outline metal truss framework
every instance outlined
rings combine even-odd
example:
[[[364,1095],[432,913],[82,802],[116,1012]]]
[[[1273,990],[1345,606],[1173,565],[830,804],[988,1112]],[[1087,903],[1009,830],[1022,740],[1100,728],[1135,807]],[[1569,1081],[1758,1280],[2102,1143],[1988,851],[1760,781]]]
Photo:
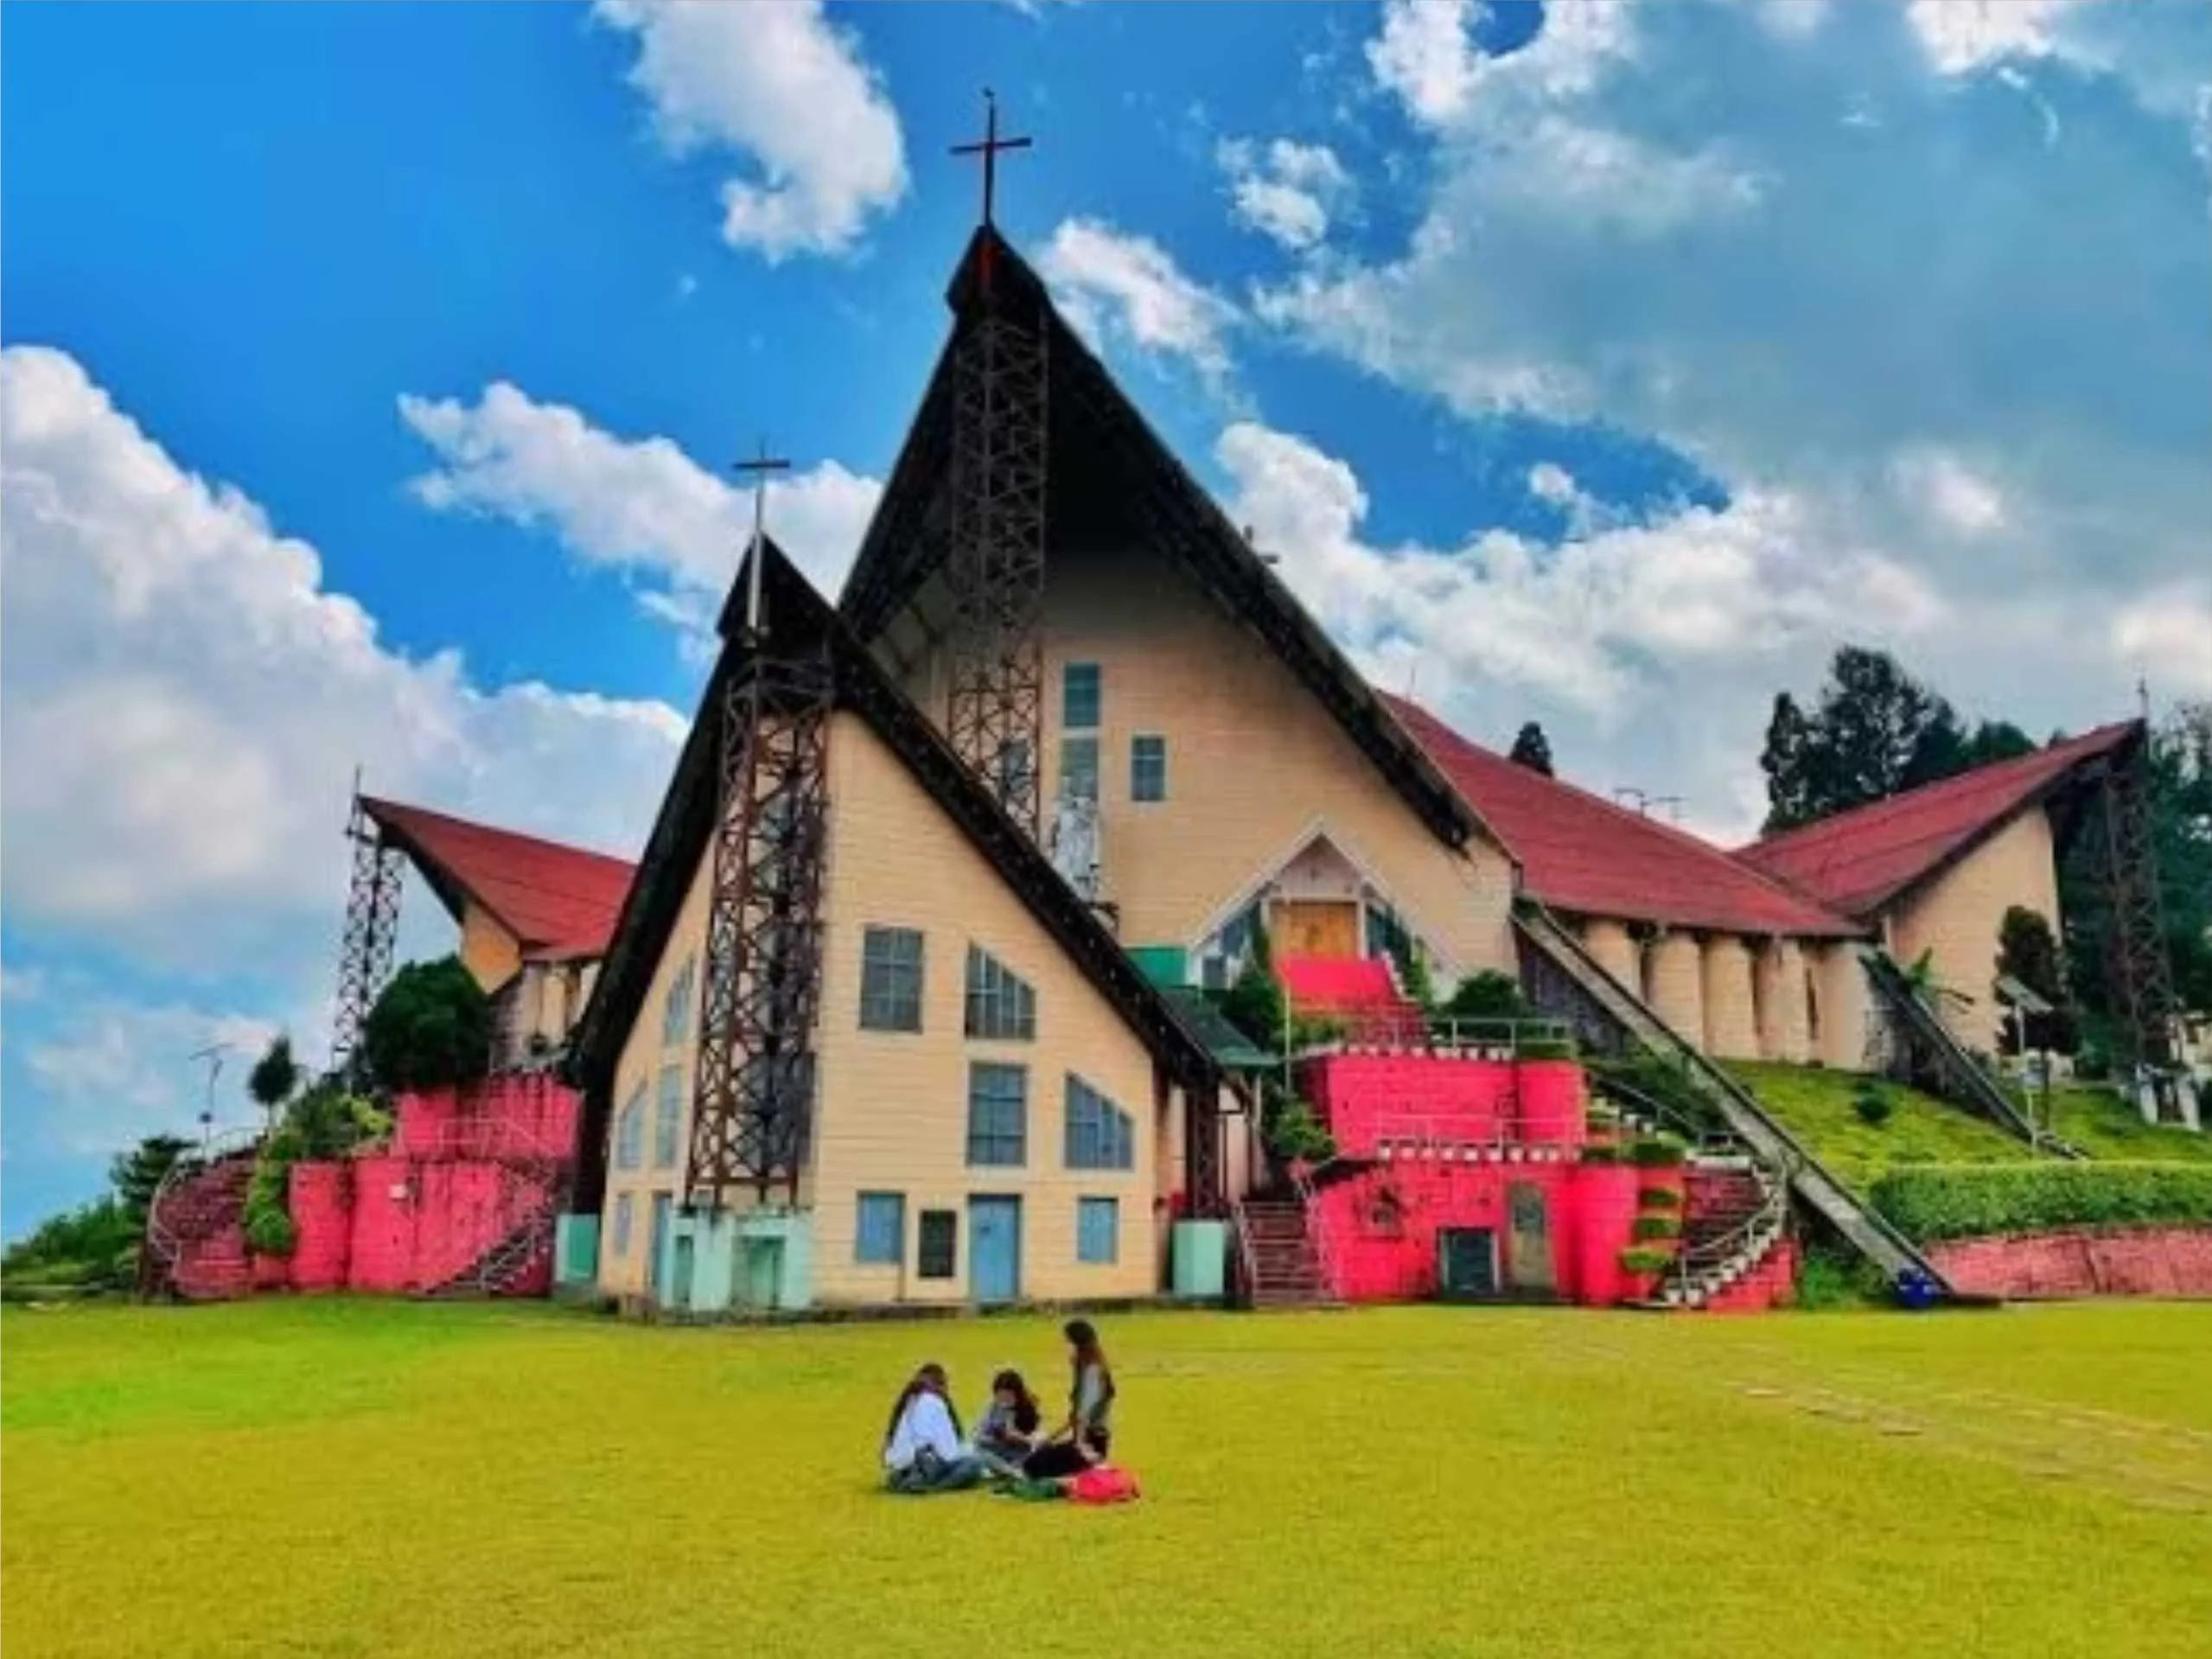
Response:
[[[2161,1114],[2175,1110],[2176,1021],[2178,1011],[2165,940],[2158,869],[2148,797],[2147,755],[2139,744],[2109,765],[2098,794],[2102,839],[2102,871],[2110,918],[2106,966],[2127,1062],[2144,1072],[2158,1096]]]
[[[1045,560],[1049,360],[1042,327],[1018,325],[1000,313],[997,298],[985,297],[985,309],[954,348],[950,546],[946,571],[953,601],[947,730],[950,743],[1034,840],[1040,833],[1040,765],[1043,673],[1041,634]]]
[[[386,844],[356,796],[346,833],[354,848],[349,898],[341,948],[330,1058],[333,1071],[347,1072],[355,1062],[368,1014],[392,973],[399,908],[403,853]]]
[[[685,1188],[686,1204],[698,1209],[722,1204],[734,1189],[749,1186],[762,1202],[779,1186],[794,1202],[806,1156],[815,1076],[813,1037],[819,1006],[822,958],[822,900],[827,820],[827,744],[836,676],[826,647],[816,647],[796,657],[755,656],[739,668],[726,693],[696,1088]]]

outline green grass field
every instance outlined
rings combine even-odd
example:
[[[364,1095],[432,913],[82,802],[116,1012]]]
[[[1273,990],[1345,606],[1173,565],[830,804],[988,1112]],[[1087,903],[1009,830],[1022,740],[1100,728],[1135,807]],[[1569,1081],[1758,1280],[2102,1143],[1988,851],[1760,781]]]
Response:
[[[2120,1305],[1925,1317],[1863,1314],[1732,1320],[1435,1307],[1310,1316],[1152,1315],[1105,1322],[1123,1385],[1122,1442],[1147,1497],[1124,1510],[878,1495],[872,1463],[889,1393],[912,1363],[941,1358],[969,1401],[1000,1362],[1055,1373],[1054,1327],[1037,1318],[745,1330],[635,1328],[539,1306],[446,1306],[328,1299],[192,1310],[10,1310],[4,1316],[4,1560],[8,1652],[44,1656],[472,1655],[2205,1655],[2212,1630],[2212,1306]]]

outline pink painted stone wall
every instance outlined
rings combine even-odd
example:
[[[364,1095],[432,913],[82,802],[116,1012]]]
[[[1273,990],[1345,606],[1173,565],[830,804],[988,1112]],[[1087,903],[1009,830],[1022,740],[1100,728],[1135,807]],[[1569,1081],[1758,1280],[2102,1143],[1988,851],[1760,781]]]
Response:
[[[297,1291],[342,1290],[347,1284],[351,1250],[353,1170],[347,1162],[298,1162],[291,1167],[289,1207],[296,1231],[296,1244],[290,1261],[290,1283]]]
[[[574,1158],[581,1096],[545,1072],[494,1075],[459,1090],[449,1088],[400,1095],[396,1104],[392,1152],[416,1158],[484,1159],[526,1158],[567,1160]]]
[[[1382,1141],[1425,1138],[1480,1144],[1578,1147],[1585,1138],[1583,1074],[1573,1061],[1492,1061],[1421,1053],[1340,1053],[1317,1058],[1302,1069],[1302,1088],[1331,1131],[1341,1155],[1366,1156]]]
[[[2031,1235],[1949,1241],[1927,1247],[1931,1263],[1961,1292],[2018,1299],[2069,1298],[2103,1296],[2212,1298],[2212,1228],[2173,1227],[2102,1230],[2073,1229]]]
[[[355,1160],[348,1282],[352,1289],[373,1292],[418,1292],[437,1288],[460,1273],[526,1219],[555,1176],[551,1171],[531,1172],[483,1160],[426,1160],[385,1156]],[[543,1294],[550,1286],[550,1261],[513,1288],[516,1294]]]

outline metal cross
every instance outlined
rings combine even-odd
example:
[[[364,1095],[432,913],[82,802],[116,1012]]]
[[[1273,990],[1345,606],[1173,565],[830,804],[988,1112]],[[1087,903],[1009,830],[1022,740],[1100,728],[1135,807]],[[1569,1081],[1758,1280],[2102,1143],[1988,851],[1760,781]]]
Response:
[[[761,624],[762,566],[764,561],[764,523],[766,491],[770,473],[789,470],[791,464],[788,459],[771,456],[763,437],[755,457],[736,462],[733,469],[751,478],[754,490],[754,528],[749,549],[747,601],[743,621],[747,631],[757,631]]]
[[[996,98],[989,87],[984,91],[987,111],[985,135],[980,141],[953,146],[949,153],[959,156],[979,155],[983,157],[983,200],[982,223],[986,227],[994,227],[996,157],[1000,151],[1032,148],[1032,139],[1026,136],[1003,139],[998,137]]]

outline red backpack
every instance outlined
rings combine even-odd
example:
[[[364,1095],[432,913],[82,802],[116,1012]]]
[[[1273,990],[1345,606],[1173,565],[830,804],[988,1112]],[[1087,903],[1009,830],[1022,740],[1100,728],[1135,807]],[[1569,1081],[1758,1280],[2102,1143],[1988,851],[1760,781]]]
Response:
[[[1137,1480],[1127,1471],[1110,1464],[1100,1464],[1087,1469],[1071,1478],[1068,1489],[1068,1500],[1078,1503],[1100,1505],[1133,1501],[1140,1496]]]

